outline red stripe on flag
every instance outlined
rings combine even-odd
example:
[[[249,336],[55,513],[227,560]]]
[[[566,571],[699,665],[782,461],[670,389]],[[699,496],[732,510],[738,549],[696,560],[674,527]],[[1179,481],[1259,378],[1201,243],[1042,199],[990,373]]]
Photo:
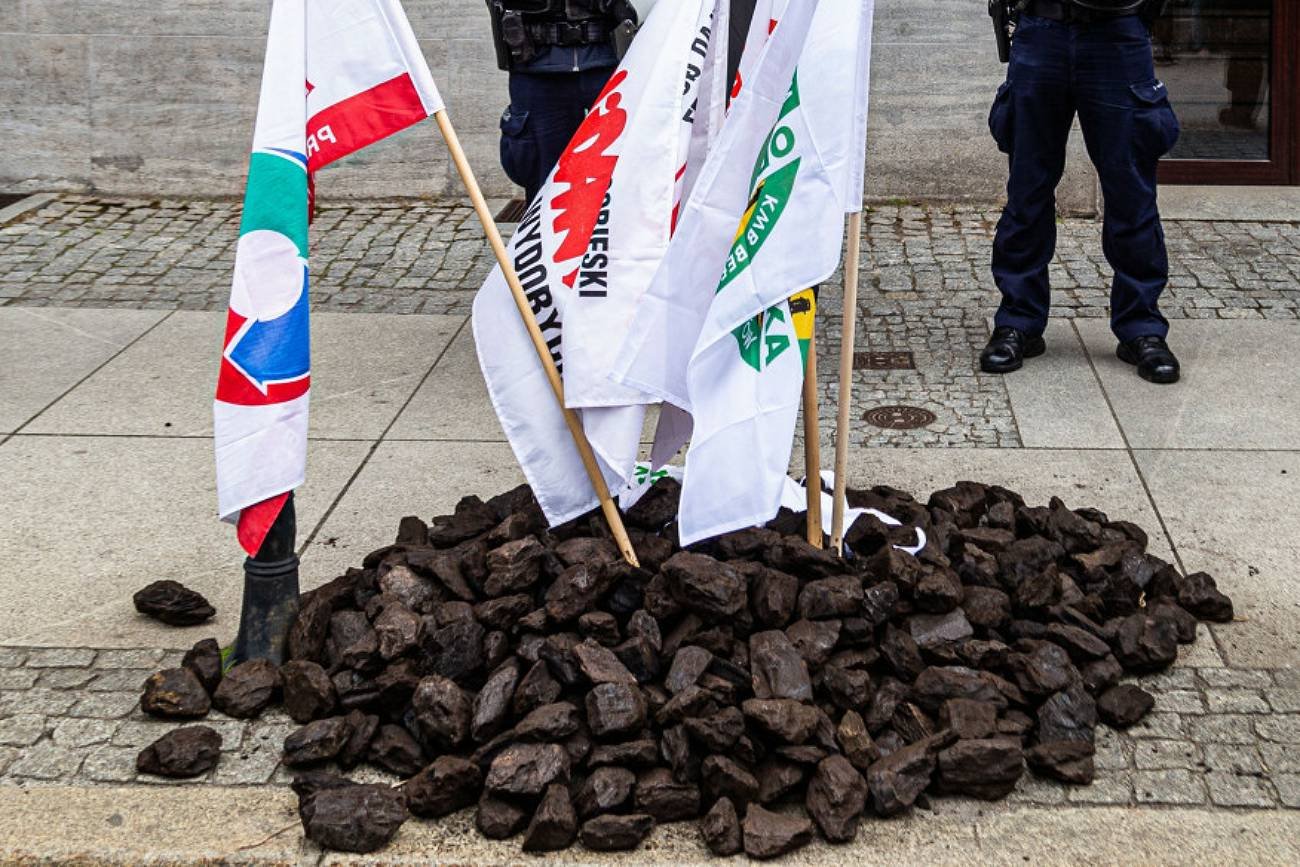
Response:
[[[307,146],[308,170],[312,172],[425,119],[428,115],[410,75],[404,74],[327,107],[310,118],[307,125]]]
[[[240,543],[249,556],[255,556],[261,547],[272,526],[286,503],[289,493],[286,492],[241,510],[237,526],[237,536]]]

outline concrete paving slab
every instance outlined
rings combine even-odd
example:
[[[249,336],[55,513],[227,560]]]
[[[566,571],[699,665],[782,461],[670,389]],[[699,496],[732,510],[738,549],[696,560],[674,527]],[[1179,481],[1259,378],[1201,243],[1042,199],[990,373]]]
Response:
[[[1300,570],[1300,453],[1168,452],[1140,451],[1135,455],[1188,571],[1208,571],[1232,599],[1239,623],[1212,627],[1230,667],[1274,668],[1300,665],[1300,639],[1295,628],[1300,611],[1300,586],[1295,579]]]
[[[314,541],[303,554],[303,574],[318,582],[334,578],[351,566],[359,566],[364,555],[393,541],[401,517],[414,514],[426,520],[436,515],[451,512],[459,498],[474,493],[486,499],[525,481],[508,443],[422,442],[383,442],[379,447],[321,528]]]
[[[0,309],[0,434],[13,432],[65,392],[167,315],[162,311],[8,307]]]
[[[1164,185],[1159,189],[1159,208],[1164,220],[1260,221],[1294,222],[1300,218],[1300,188],[1281,186]]]
[[[174,436],[207,436],[211,434],[211,406],[224,313],[180,311],[34,421],[30,428],[32,432]],[[312,318],[313,372],[311,435],[316,438],[377,439],[449,342],[464,317],[379,315],[357,316],[317,312]]]
[[[388,847],[370,856],[328,854],[303,839],[292,794],[286,787],[140,786],[106,787],[5,787],[0,787],[0,858],[7,862],[75,861],[81,864],[188,864],[197,863],[290,864],[496,864],[521,862],[518,839],[502,842],[486,841],[472,829],[472,810],[434,821],[413,819],[404,824]],[[1293,811],[1211,811],[1195,809],[1134,810],[1125,808],[1006,809],[994,805],[972,817],[914,814],[893,820],[865,819],[854,842],[840,847],[817,843],[783,858],[783,865],[881,864],[1157,864],[1218,863],[1293,864],[1300,858],[1300,813]],[[594,853],[579,846],[553,856],[527,856],[532,864],[714,864],[692,823],[679,823],[658,828],[635,853]]]
[[[458,440],[507,442],[494,412],[478,362],[473,334],[468,318],[464,318],[465,325],[456,336],[447,351],[418,390],[389,433],[388,439],[411,440]]]
[[[1124,442],[1081,342],[1070,320],[1051,319],[1046,330],[1047,354],[1027,362],[1022,370],[1005,376],[1005,382],[1022,443],[1025,447],[1066,448],[1124,448]]]
[[[1115,341],[1104,320],[1078,320],[1077,325],[1122,428],[1132,448],[1197,448],[1290,449],[1300,442],[1300,404],[1294,400],[1300,385],[1295,359],[1300,356],[1300,331],[1292,323],[1257,321],[1180,321],[1173,324],[1169,339],[1182,364],[1183,378],[1180,384],[1159,386],[1140,380],[1133,368],[1115,358]]]
[[[197,639],[215,634],[222,642],[233,637],[238,621],[243,555],[232,528],[217,521],[212,442],[208,439],[18,436],[0,446],[0,476],[6,493],[0,500],[0,577],[0,632],[6,643],[60,646],[187,648]],[[309,479],[297,494],[299,527],[313,527],[359,464],[370,444],[361,442],[313,442],[309,448]],[[174,578],[203,593],[218,610],[217,618],[204,625],[182,629],[166,627],[135,613],[130,595],[153,579]]]

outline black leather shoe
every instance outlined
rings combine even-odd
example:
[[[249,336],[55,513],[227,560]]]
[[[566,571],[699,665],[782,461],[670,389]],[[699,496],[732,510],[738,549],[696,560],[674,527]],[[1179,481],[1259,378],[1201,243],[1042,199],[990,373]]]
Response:
[[[980,369],[987,373],[1002,374],[1021,369],[1024,359],[1042,355],[1047,349],[1042,335],[1030,336],[1013,327],[1003,326],[995,328],[989,341],[980,357]]]
[[[1136,338],[1119,344],[1116,353],[1119,359],[1131,365],[1136,365],[1138,374],[1142,379],[1159,384],[1169,384],[1177,382],[1180,377],[1180,367],[1179,362],[1163,338],[1151,335]]]

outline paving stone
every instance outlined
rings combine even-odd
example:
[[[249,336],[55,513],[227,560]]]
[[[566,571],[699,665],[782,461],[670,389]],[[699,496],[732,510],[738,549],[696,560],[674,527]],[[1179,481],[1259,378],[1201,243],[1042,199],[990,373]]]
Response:
[[[1253,744],[1256,738],[1251,725],[1252,720],[1251,716],[1226,714],[1224,715],[1208,715],[1200,717],[1188,717],[1186,723],[1188,733],[1193,740],[1204,743]]]
[[[40,675],[40,686],[48,688],[65,690],[82,688],[97,675],[93,670],[81,668],[52,668],[43,671]]]
[[[60,715],[65,713],[78,701],[75,693],[35,688],[30,690],[0,692],[0,714],[36,713],[51,715]]]
[[[1196,805],[1204,803],[1206,798],[1205,786],[1201,774],[1185,770],[1170,769],[1168,770],[1136,770],[1133,775],[1134,793],[1138,804]]]
[[[1134,751],[1133,742],[1124,735],[1104,725],[1096,730],[1094,764],[1098,770],[1122,770],[1128,768],[1132,765],[1128,756]]]
[[[1256,718],[1255,723],[1255,728],[1261,738],[1278,743],[1293,744],[1300,744],[1300,713]]]
[[[1200,693],[1196,691],[1179,689],[1155,693],[1156,707],[1160,712],[1166,712],[1182,714],[1202,714],[1206,712],[1206,704]]]
[[[93,692],[132,692],[139,693],[145,680],[155,669],[121,669],[99,671],[91,682],[86,685],[86,690]]]
[[[284,738],[296,727],[291,723],[276,725],[257,724],[249,730],[238,751],[223,757],[212,773],[212,782],[221,785],[262,784],[271,780],[280,763]]]
[[[1271,773],[1281,772],[1292,773],[1300,773],[1300,750],[1296,750],[1293,746],[1266,742],[1257,743],[1265,768]]]
[[[1139,740],[1135,746],[1134,760],[1137,768],[1144,770],[1167,769],[1195,769],[1201,766],[1201,753],[1197,744],[1184,740],[1151,740]]]
[[[1204,766],[1211,770],[1247,774],[1264,774],[1264,765],[1256,748],[1248,745],[1207,744],[1203,746]]]
[[[130,782],[136,779],[136,760],[139,753],[139,749],[108,746],[101,746],[91,750],[86,756],[79,775],[91,781],[117,783]]]
[[[139,693],[86,693],[69,712],[73,716],[113,719],[120,718],[131,712],[139,703]]]
[[[44,716],[36,714],[19,714],[5,719],[0,719],[0,744],[19,747],[25,747],[35,743],[46,732],[47,722]]]
[[[17,758],[21,753],[16,747],[0,747],[0,776],[3,776],[9,767]]]
[[[9,776],[47,780],[55,780],[69,777],[77,771],[84,757],[81,751],[59,746],[49,741],[42,741],[22,751],[6,772]]]
[[[1205,695],[1206,705],[1211,713],[1267,713],[1271,710],[1260,691],[1242,689],[1207,689]]]
[[[1187,728],[1182,717],[1174,713],[1152,712],[1137,724],[1129,728],[1126,732],[1133,738],[1157,738],[1176,739],[1185,737],[1187,733]]]
[[[1217,688],[1244,688],[1263,689],[1273,685],[1273,678],[1270,672],[1263,670],[1241,669],[1214,669],[1208,668],[1197,672],[1207,686]]]
[[[39,668],[83,668],[88,667],[95,661],[96,651],[92,649],[78,648],[40,648],[29,651],[26,663],[28,667]]]
[[[1273,774],[1271,780],[1277,791],[1281,802],[1286,806],[1292,808],[1300,808],[1300,773]]]
[[[102,669],[145,669],[151,671],[158,669],[165,651],[159,649],[108,649],[99,651],[94,667]]]
[[[115,720],[69,718],[58,721],[53,727],[51,737],[55,744],[70,748],[80,748],[109,742],[121,723]]]
[[[0,667],[6,668],[13,667],[19,667],[25,663],[28,653],[26,648],[0,647]]]
[[[1295,713],[1300,712],[1300,688],[1281,687],[1265,689],[1265,696],[1272,710],[1281,713]]]
[[[1020,779],[1015,788],[1005,799],[1009,803],[1048,806],[1062,805],[1066,802],[1068,786],[1062,783],[1027,773]]]
[[[1133,798],[1133,781],[1131,773],[1111,772],[1099,772],[1091,785],[1067,787],[1067,799],[1071,804],[1126,805],[1130,804]]]
[[[1277,798],[1269,781],[1259,776],[1221,771],[1211,771],[1204,776],[1211,800],[1216,806],[1235,807],[1274,807],[1277,803]]]
[[[0,690],[18,690],[29,689],[33,686],[40,675],[40,671],[35,669],[0,669]]]

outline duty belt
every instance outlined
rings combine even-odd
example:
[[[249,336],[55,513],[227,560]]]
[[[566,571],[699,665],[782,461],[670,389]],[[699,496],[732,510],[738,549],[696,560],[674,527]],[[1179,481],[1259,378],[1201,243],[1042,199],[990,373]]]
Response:
[[[613,29],[611,25],[605,22],[591,21],[581,22],[559,22],[531,23],[526,25],[526,30],[530,38],[535,44],[557,46],[579,46],[604,42],[608,40]]]
[[[1129,16],[1137,14],[1137,10],[1110,12],[1086,9],[1068,2],[1058,2],[1058,0],[1031,0],[1024,9],[1025,14],[1057,21],[1086,23]]]

